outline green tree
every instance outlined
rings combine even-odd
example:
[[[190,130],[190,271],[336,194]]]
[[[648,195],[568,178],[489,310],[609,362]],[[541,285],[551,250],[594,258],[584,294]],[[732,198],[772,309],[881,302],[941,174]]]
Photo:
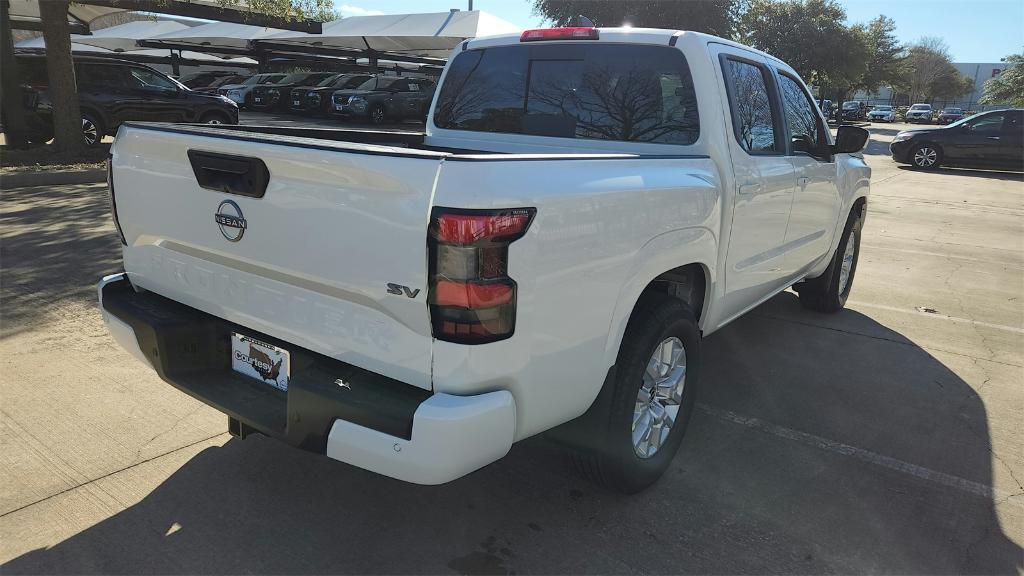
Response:
[[[867,47],[867,54],[866,69],[861,77],[855,83],[852,89],[874,92],[880,88],[899,84],[905,76],[906,54],[906,49],[897,39],[895,34],[896,24],[891,18],[881,15],[865,25],[857,25],[853,27],[860,34]]]
[[[80,151],[83,145],[81,130],[81,115],[78,102],[68,22],[69,0],[41,0],[39,4],[41,25],[47,48],[46,58],[50,97],[53,105],[54,142],[59,152],[72,155]],[[245,6],[253,12],[285,17],[289,16],[327,20],[336,18],[332,0],[219,0],[224,7]],[[163,0],[168,6],[185,0]],[[126,0],[126,5],[130,5],[130,0]]]
[[[733,36],[739,15],[743,4],[743,0],[651,0],[647,1],[615,0],[533,0],[534,14],[542,16],[556,26],[565,26],[574,16],[581,15],[591,18],[598,26],[613,27],[625,25],[698,31],[729,38]]]
[[[990,105],[1004,104],[1019,107],[1024,107],[1024,64],[1024,53],[1007,56],[1001,60],[1007,63],[1008,67],[995,77],[988,80],[984,83],[984,93],[979,103]]]
[[[925,37],[910,47],[906,61],[906,74],[901,86],[909,94],[911,103],[931,100],[936,98],[945,99],[954,99],[973,90],[973,80],[959,72],[952,64],[947,45],[938,37]]]
[[[752,0],[740,22],[742,41],[771,54],[792,66],[808,84],[816,84],[836,95],[837,105],[840,110],[846,94],[862,85],[867,69],[870,49],[868,28],[848,28],[844,23],[846,16],[845,10],[834,0],[789,0],[780,2],[769,0]]]

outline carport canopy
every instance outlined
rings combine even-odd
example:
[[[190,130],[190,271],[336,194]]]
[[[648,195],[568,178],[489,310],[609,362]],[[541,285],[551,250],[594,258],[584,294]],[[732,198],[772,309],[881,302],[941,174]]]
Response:
[[[283,32],[257,40],[256,45],[263,43],[279,48],[286,45],[367,51],[439,58],[446,58],[453,48],[466,39],[482,36],[520,32],[521,28],[496,16],[480,10],[466,11],[453,10],[449,12],[361,16],[346,18],[325,23],[321,34],[301,34],[293,32]]]
[[[299,37],[312,36],[306,33],[227,22],[215,22],[156,35],[140,41],[140,46],[151,47],[160,47],[224,53],[247,54],[251,52],[250,41],[276,36],[283,33]]]

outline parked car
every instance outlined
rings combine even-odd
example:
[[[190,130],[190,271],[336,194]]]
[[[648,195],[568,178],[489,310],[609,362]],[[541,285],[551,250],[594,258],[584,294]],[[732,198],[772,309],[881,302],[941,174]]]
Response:
[[[890,151],[895,162],[909,164],[922,169],[934,169],[941,165],[1001,168],[1016,170],[1024,169],[1024,109],[1008,109],[982,113],[955,122],[947,126],[909,130],[898,133],[890,145]]]
[[[946,107],[938,114],[938,124],[949,124],[965,117],[962,109],[957,107]]]
[[[181,76],[177,79],[180,83],[192,89],[207,87],[220,78],[235,76],[239,74],[235,71],[221,70],[214,70],[210,71],[202,71],[188,74]]]
[[[863,128],[843,125],[834,139],[806,86],[791,66],[762,52],[706,34],[653,29],[573,27],[467,40],[447,63],[424,133],[369,130],[321,131],[319,141],[306,128],[129,126],[115,142],[110,170],[113,217],[122,244],[124,272],[104,277],[97,288],[104,318],[114,339],[173,386],[229,415],[227,428],[239,438],[258,432],[387,476],[423,484],[447,483],[505,456],[513,443],[544,432],[573,451],[585,470],[613,489],[634,493],[654,483],[670,465],[690,423],[702,376],[701,339],[792,285],[808,309],[833,313],[844,307],[856,274],[871,171],[860,153],[869,135]],[[385,85],[423,80],[396,78],[351,96],[374,96]]]
[[[932,120],[932,108],[930,104],[918,103],[912,105],[905,114],[905,120],[909,123],[925,123],[930,124]]]
[[[893,106],[885,105],[876,105],[867,115],[869,121],[876,122],[876,121],[883,122],[894,122],[896,118],[896,114]]]
[[[266,73],[253,76],[237,84],[223,85],[218,88],[217,93],[223,95],[230,99],[243,108],[250,92],[256,85],[266,85],[275,84],[288,75],[281,73]]]
[[[328,72],[303,72],[290,74],[274,83],[254,86],[249,95],[246,104],[254,110],[262,111],[285,110],[291,102],[291,91],[296,87],[314,85],[335,74]]]
[[[859,101],[845,101],[842,106],[844,120],[862,120],[865,116],[866,104]]]
[[[338,89],[347,89],[356,88],[374,77],[369,74],[338,74],[328,78],[313,86],[298,87],[292,90],[290,110],[298,113],[316,115],[329,115],[331,106],[331,94]]]
[[[354,89],[335,91],[332,96],[333,106],[332,114],[338,118],[366,120],[374,124],[381,124],[389,120],[397,121],[407,118],[425,119],[436,85],[429,79],[385,76],[376,76]]]
[[[226,85],[234,85],[245,81],[251,76],[245,75],[232,75],[228,76],[223,76],[216,79],[206,86],[198,88],[193,88],[194,91],[202,93],[213,94],[217,94],[220,87]]]
[[[113,135],[121,124],[128,121],[181,122],[219,124],[236,124],[238,120],[238,108],[233,102],[220,96],[198,93],[148,66],[111,58],[75,56],[74,63],[82,119],[83,139],[87,145],[98,144],[105,135]],[[29,96],[31,107],[25,120],[34,134],[31,140],[44,142],[53,137],[52,118],[52,104],[49,98],[45,59],[43,55],[19,55],[18,59],[24,87]]]
[[[817,102],[822,113],[826,119],[830,119],[834,118],[834,106],[832,101],[827,99],[819,99]]]

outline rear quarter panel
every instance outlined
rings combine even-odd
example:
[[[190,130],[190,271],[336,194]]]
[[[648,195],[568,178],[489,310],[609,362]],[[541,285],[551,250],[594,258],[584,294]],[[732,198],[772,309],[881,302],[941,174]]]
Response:
[[[464,208],[536,207],[537,215],[525,237],[510,246],[509,275],[519,284],[515,334],[510,339],[476,347],[434,341],[433,390],[460,395],[507,388],[515,396],[517,405],[517,439],[525,438],[584,413],[597,395],[618,350],[616,323],[628,318],[640,290],[659,273],[695,261],[713,268],[721,211],[718,174],[709,158],[544,159],[543,160],[471,161],[445,160],[437,186],[434,205]]]

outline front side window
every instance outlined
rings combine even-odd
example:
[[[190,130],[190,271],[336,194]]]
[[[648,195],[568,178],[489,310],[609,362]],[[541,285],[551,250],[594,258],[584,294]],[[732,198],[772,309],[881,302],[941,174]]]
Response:
[[[790,133],[790,137],[795,150],[812,153],[821,149],[823,142],[818,116],[809,97],[798,81],[784,74],[780,74],[780,89],[782,101],[785,112],[785,119]]]
[[[179,87],[167,78],[155,72],[141,68],[130,68],[128,72],[128,81],[133,88],[148,89],[154,89],[168,91],[176,91]]]
[[[985,134],[992,133],[993,135],[1002,131],[1005,115],[1002,113],[991,113],[978,118],[969,124],[969,128],[972,133]]]
[[[553,44],[549,45],[506,46],[461,52],[451,64],[435,107],[434,123],[438,128],[570,138],[688,145],[696,141],[699,134],[699,121],[693,84],[685,58],[678,50],[659,46]]]
[[[746,62],[726,58],[724,68],[729,89],[730,105],[732,109],[734,126],[739,144],[747,151],[753,153],[772,153],[777,152],[772,106],[767,87],[765,72],[762,67]]]

